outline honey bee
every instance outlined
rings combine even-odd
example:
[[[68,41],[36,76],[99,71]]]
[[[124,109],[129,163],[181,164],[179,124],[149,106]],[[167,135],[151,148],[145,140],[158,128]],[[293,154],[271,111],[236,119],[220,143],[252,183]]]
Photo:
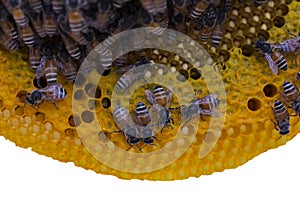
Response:
[[[203,26],[207,28],[213,28],[215,25],[217,21],[217,13],[218,15],[216,7],[214,4],[209,4],[206,10],[205,11],[203,18]]]
[[[173,11],[172,22],[173,20],[174,26],[174,30],[184,33],[187,33],[186,18],[186,16],[178,11],[176,7]]]
[[[67,0],[66,6],[68,10],[68,19],[71,32],[77,33],[84,32],[87,27],[86,26],[85,21],[81,12],[80,9],[82,7],[82,3],[84,3],[80,0]]]
[[[114,64],[115,68],[119,68],[126,67],[128,64],[128,54],[123,54],[114,60]]]
[[[209,4],[203,1],[197,1],[195,5],[194,5],[192,10],[190,14],[190,16],[193,20],[194,19],[200,18],[200,17],[205,11],[208,7]]]
[[[109,0],[98,1],[97,6],[98,10],[96,15],[95,24],[93,21],[92,26],[101,31],[106,29],[108,26],[111,18],[112,12],[112,8],[111,1]]]
[[[2,4],[0,4],[0,27],[5,34],[10,37],[17,40],[18,38],[18,32],[14,26],[13,23],[10,22],[10,19],[9,21],[7,17],[8,13],[5,10]]]
[[[8,36],[0,30],[0,43],[4,45],[4,47],[8,50],[17,50],[19,49],[19,45],[12,37]]]
[[[265,57],[272,72],[276,75],[278,74],[278,68],[285,71],[286,69],[287,71],[287,63],[285,59],[282,54],[277,51],[273,52],[272,51],[272,45],[266,42],[262,39],[260,39],[256,42],[255,46],[258,50],[259,49],[261,53],[263,53]]]
[[[36,71],[36,77],[38,81],[42,76],[45,76],[48,84],[51,85],[56,84],[58,70],[62,70],[64,68],[62,64],[56,57],[54,54],[54,49],[51,43],[46,43],[43,49],[43,56],[38,67]]]
[[[299,70],[296,76],[297,80],[300,80],[300,70]]]
[[[42,38],[46,37],[47,34],[46,33],[44,27],[44,25],[40,17],[40,14],[31,9],[29,12],[29,15],[28,15],[30,19],[32,25],[34,29],[38,36],[40,36]]]
[[[188,0],[172,0],[172,3],[178,12],[182,13],[185,17],[189,12],[190,1]]]
[[[34,43],[35,37],[33,30],[29,27],[31,26],[24,26],[23,28],[22,26],[20,30],[21,36],[24,42],[28,47],[32,47]]]
[[[219,45],[222,39],[223,35],[223,29],[224,23],[226,19],[226,8],[225,6],[223,7],[219,7],[217,17],[217,22],[215,27],[212,33],[212,37],[211,39],[212,45],[216,47],[217,46]]]
[[[140,0],[141,3],[144,9],[149,13],[154,16],[156,13],[157,15],[157,10],[155,2],[155,0]]]
[[[144,103],[140,102],[138,102],[136,106],[135,115],[135,119],[138,125],[142,126],[146,126],[150,124],[151,122],[151,118],[148,110]]]
[[[25,97],[25,103],[37,108],[37,110],[44,100],[49,101],[54,104],[54,105],[58,110],[58,108],[55,101],[65,99],[67,95],[67,91],[63,88],[61,84],[53,84],[41,89],[38,89],[34,90]]]
[[[77,65],[72,58],[71,58],[66,49],[64,49],[60,52],[59,57],[62,63],[63,68],[62,66],[61,72],[70,82],[74,82],[76,78],[77,74]]]
[[[140,147],[136,145],[140,142],[140,138],[138,136],[138,131],[135,126],[131,123],[131,119],[130,115],[124,107],[116,107],[113,112],[113,116],[116,122],[120,129],[121,130],[114,131],[112,132],[117,132],[122,133],[125,135],[126,139],[126,141],[130,146],[127,150],[127,151],[134,146],[137,146],[141,152],[141,150]]]
[[[42,10],[42,1],[40,0],[28,0],[28,3],[31,8],[37,13],[40,13]]]
[[[28,20],[23,11],[21,8],[22,2],[21,0],[9,0],[8,3],[8,9],[9,11],[12,15],[15,21],[18,25],[22,27],[27,26],[28,26]]]
[[[171,122],[173,124],[174,124],[174,120],[171,117],[169,107],[169,103],[170,103],[172,99],[173,93],[171,89],[167,89],[166,92],[163,87],[159,85],[154,87],[153,94],[151,91],[147,90],[145,90],[145,94],[147,98],[148,101],[153,105],[157,105],[161,106],[165,109],[166,115],[166,119],[164,123],[163,127],[161,131],[166,127],[169,126],[172,128]]]
[[[289,31],[289,29],[287,29],[289,34],[294,37],[290,39],[288,39],[278,44],[274,44],[271,46],[277,49],[282,53],[285,53],[294,52],[295,55],[299,53],[300,51],[300,35],[298,36],[297,36]]]
[[[116,84],[116,89],[119,90],[123,90],[128,88],[132,85],[138,80],[142,78],[143,78],[144,72],[145,72],[145,68],[143,66],[139,66],[145,64],[149,63],[151,62],[147,59],[142,59],[142,60],[137,62],[133,65],[129,66],[130,69],[129,69],[127,73],[126,73],[120,77]]]
[[[276,122],[274,122],[276,130],[279,130],[280,134],[281,135],[285,135],[289,133],[290,131],[290,117],[288,112],[286,108],[280,100],[275,100],[274,105],[273,111]]]
[[[203,115],[216,116],[217,114],[217,109],[220,103],[220,100],[218,99],[216,94],[210,94],[206,96],[199,99],[194,100],[197,105],[198,105],[200,109],[199,110],[200,113],[198,114]]]
[[[290,82],[288,81],[284,81],[283,85],[284,95],[283,95],[285,99],[291,106],[298,116],[300,116],[300,93],[298,88]]]
[[[66,34],[60,31],[62,39],[68,52],[71,56],[73,58],[77,60],[80,59],[82,54],[80,49],[77,45],[72,38],[71,38]]]
[[[45,4],[44,5],[43,19],[44,23],[44,29],[46,33],[49,37],[51,37],[57,33],[57,29],[58,27],[57,25],[55,13],[53,11],[51,4],[47,4],[49,3]]]
[[[37,69],[40,64],[41,58],[42,58],[42,54],[40,50],[40,44],[38,40],[36,39],[32,47],[29,48],[29,62],[33,70],[36,71]]]
[[[52,7],[53,9],[56,14],[59,14],[63,12],[65,8],[64,5],[65,7],[65,1],[63,0],[53,0],[51,1]]]

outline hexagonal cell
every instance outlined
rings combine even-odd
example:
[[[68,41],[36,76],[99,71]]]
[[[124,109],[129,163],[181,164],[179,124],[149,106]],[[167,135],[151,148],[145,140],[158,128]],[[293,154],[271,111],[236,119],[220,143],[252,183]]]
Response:
[[[45,76],[43,76],[38,79],[35,77],[33,81],[33,84],[35,87],[41,89],[39,88],[43,88],[47,86],[47,80]]]
[[[247,45],[247,44],[243,46],[242,49],[242,54],[247,57],[249,57],[253,55],[255,51],[254,47],[251,45]]]
[[[84,74],[80,73],[78,73],[76,78],[75,83],[74,81],[75,86],[80,87],[84,85],[86,81],[86,76]]]
[[[201,76],[201,71],[196,68],[192,68],[190,71],[190,77],[195,80],[198,80]]]
[[[69,129],[65,129],[64,134],[66,137],[70,138],[74,138],[76,133],[72,128],[67,128]]]
[[[36,121],[41,122],[43,122],[45,119],[45,114],[41,112],[37,112],[35,113],[36,119]]]
[[[3,102],[0,98],[0,109],[4,106],[3,103]]]
[[[277,8],[277,12],[279,16],[280,15],[284,16],[288,14],[289,10],[288,6],[284,4],[280,4]]]
[[[108,108],[111,106],[111,100],[108,98],[106,97],[102,99],[101,103],[103,108],[107,109]]]
[[[178,74],[177,79],[178,80],[184,82],[185,81],[189,78],[189,74],[187,70],[181,69],[179,71],[180,74]]]
[[[91,111],[85,110],[87,111],[82,112],[81,117],[82,121],[86,123],[91,123],[94,119],[94,115]]]
[[[285,22],[285,21],[284,17],[280,16],[276,16],[273,20],[273,23],[275,27],[280,28],[284,26]]]
[[[101,88],[91,83],[89,83],[85,85],[85,91],[88,96],[92,98],[101,98]]]
[[[261,107],[262,102],[258,99],[256,98],[251,98],[250,100],[249,98],[247,105],[248,109],[252,111],[256,111],[260,109]]]
[[[24,113],[24,107],[18,106],[17,105],[14,109],[16,115],[22,116]],[[2,107],[1,104],[1,99],[0,102],[0,109]]]
[[[76,115],[70,115],[68,119],[68,124],[72,127],[74,127],[79,126],[81,122],[79,117]]]
[[[270,83],[266,85],[263,87],[264,96],[265,95],[267,97],[274,97],[277,93],[278,95],[277,87],[274,85]]]
[[[16,98],[17,102],[21,103],[25,103],[25,98],[28,94],[28,92],[24,90],[22,90],[18,91],[18,93],[16,94]]]
[[[79,100],[77,101],[84,100],[86,97],[84,91],[81,89],[79,90],[77,90],[74,94],[74,95],[75,100]]]

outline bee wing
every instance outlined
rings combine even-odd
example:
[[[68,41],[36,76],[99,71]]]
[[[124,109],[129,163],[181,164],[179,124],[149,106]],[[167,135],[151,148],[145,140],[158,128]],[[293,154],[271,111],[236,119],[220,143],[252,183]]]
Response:
[[[217,117],[221,116],[221,112],[219,110],[215,109],[210,109],[212,110],[206,109],[200,109],[200,114],[203,115],[208,115],[213,117]]]
[[[36,73],[36,75],[38,79],[44,75],[45,74],[44,69],[43,71],[46,61],[46,57],[43,56],[41,59],[40,64],[37,68]]]
[[[272,72],[276,75],[278,74],[278,68],[275,63],[271,56],[269,55],[271,54],[265,54],[265,57]]]
[[[167,102],[171,102],[173,95],[173,89],[171,86],[170,88],[166,90],[167,100]]]
[[[215,94],[211,94],[207,95],[201,98],[196,101],[198,104],[204,104],[209,103],[210,99],[213,98],[217,98],[217,95]]]
[[[147,98],[147,99],[152,105],[157,104],[157,103],[152,92],[148,90],[145,90],[145,94]]]

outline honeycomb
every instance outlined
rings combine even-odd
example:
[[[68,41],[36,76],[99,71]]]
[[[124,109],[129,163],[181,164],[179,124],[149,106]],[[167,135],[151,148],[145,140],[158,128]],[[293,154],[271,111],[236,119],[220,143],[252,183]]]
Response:
[[[228,13],[224,28],[224,35],[218,48],[201,41],[199,30],[188,23],[187,35],[201,44],[212,58],[210,62],[215,64],[211,72],[199,67],[188,62],[189,55],[195,55],[196,45],[190,42],[188,46],[180,46],[187,58],[159,49],[147,49],[140,52],[155,63],[163,64],[169,67],[170,72],[165,72],[166,68],[160,67],[156,68],[157,73],[163,75],[165,79],[172,79],[172,67],[181,74],[176,76],[180,93],[175,92],[172,107],[180,106],[180,96],[193,97],[194,89],[198,98],[209,94],[208,82],[203,78],[205,74],[217,72],[221,75],[227,97],[221,97],[221,105],[225,114],[225,122],[220,133],[209,130],[210,122],[219,118],[205,116],[196,123],[192,120],[187,126],[179,126],[180,118],[180,111],[170,111],[174,121],[174,127],[164,129],[162,133],[155,136],[159,139],[152,145],[146,145],[141,152],[134,146],[128,151],[120,151],[128,148],[124,135],[110,133],[119,129],[112,116],[114,85],[121,76],[112,69],[109,74],[101,77],[101,82],[94,84],[88,81],[89,74],[78,72],[75,86],[59,74],[58,82],[62,84],[69,94],[67,98],[62,101],[57,101],[57,109],[49,102],[44,102],[37,110],[24,103],[24,99],[27,93],[35,89],[32,83],[36,73],[28,66],[27,60],[22,52],[8,52],[4,49],[0,51],[0,84],[2,89],[0,93],[0,135],[13,142],[20,147],[29,148],[38,153],[63,162],[72,162],[77,166],[93,170],[98,173],[113,175],[123,179],[172,180],[211,174],[242,165],[256,156],[268,150],[285,144],[295,136],[300,130],[299,118],[295,116],[290,116],[291,130],[288,135],[281,136],[273,124],[274,117],[271,107],[275,99],[281,98],[277,91],[282,91],[283,80],[293,81],[300,89],[300,83],[295,78],[298,71],[299,56],[292,53],[285,55],[288,63],[288,71],[280,71],[278,77],[272,74],[265,59],[255,51],[254,44],[258,37],[270,41],[282,41],[290,37],[286,30],[286,26],[295,34],[300,28],[297,19],[297,13],[300,8],[298,1],[286,0],[273,0],[255,8],[252,1],[241,2],[233,1],[232,10]],[[135,90],[128,98],[130,110],[134,109],[138,101],[147,102],[144,93],[145,89],[151,90],[155,84],[149,83]],[[80,107],[74,113],[73,102],[87,102],[88,108]],[[129,59],[132,64],[138,59],[134,53],[129,53]],[[184,83],[189,83],[192,87],[192,92],[187,93]],[[87,131],[85,136],[93,138],[82,138],[81,129]],[[96,122],[101,125],[101,129],[97,129],[92,125]],[[90,144],[94,147],[93,151],[100,152],[95,155],[91,153]],[[159,152],[159,159],[153,156],[152,152]],[[177,137],[176,131],[182,132],[183,137]],[[169,164],[165,166],[161,164],[165,162]],[[157,82],[164,82],[158,78]],[[196,131],[194,135],[189,134]],[[206,155],[201,157],[201,153]]]

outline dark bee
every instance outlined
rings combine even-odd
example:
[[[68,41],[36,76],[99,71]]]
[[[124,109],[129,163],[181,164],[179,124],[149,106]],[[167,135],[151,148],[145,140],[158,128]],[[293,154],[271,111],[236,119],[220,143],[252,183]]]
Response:
[[[77,65],[72,58],[71,58],[66,49],[64,49],[60,52],[59,57],[62,63],[63,68],[62,66],[61,72],[70,82],[74,82],[76,78],[77,74]]]
[[[188,0],[172,0],[172,3],[176,10],[186,16],[189,12],[190,1]]]
[[[5,10],[3,6],[3,5],[0,4],[0,27],[5,34],[10,37],[17,40],[18,38],[18,32],[13,24],[13,23],[10,22],[7,17],[8,13]]]
[[[276,130],[279,130],[280,134],[281,135],[285,135],[289,133],[290,131],[290,121],[289,123],[290,118],[289,114],[286,108],[280,100],[275,100],[274,105],[273,111],[276,122],[274,122]]]
[[[300,93],[298,88],[290,82],[288,81],[284,81],[283,85],[284,95],[283,95],[286,100],[291,106],[298,116],[300,116]]]
[[[27,26],[28,26],[28,20],[23,11],[21,8],[22,2],[21,0],[9,0],[8,3],[8,9],[9,11],[12,15],[15,21],[18,25],[22,27]]]
[[[44,27],[44,23],[41,18],[39,14],[33,10],[31,10],[33,9],[29,10],[29,15],[28,15],[30,19],[32,25],[34,29],[38,36],[40,36],[42,38],[46,37],[47,34],[46,33]]]
[[[297,80],[300,80],[300,70],[299,70],[296,76]]]
[[[34,90],[25,97],[25,103],[26,103],[34,107],[40,108],[39,107],[43,102],[44,100],[49,101],[54,104],[54,105],[58,110],[58,108],[55,101],[65,99],[67,95],[67,91],[63,88],[61,84],[53,84],[42,89],[38,89]]]
[[[226,7],[219,7],[217,17],[217,22],[215,27],[212,33],[212,36],[211,41],[213,46],[218,46],[220,43],[222,39],[223,35],[223,27],[225,22],[226,16]]]
[[[57,32],[57,28],[58,28],[56,20],[57,20],[54,12],[53,11],[52,7],[50,3],[44,3],[43,22],[44,20],[44,29],[47,35],[50,37],[54,36]]]
[[[278,74],[278,68],[285,71],[286,69],[287,71],[287,63],[285,59],[282,54],[281,55],[278,51],[272,52],[272,45],[266,42],[262,39],[260,39],[256,42],[255,47],[260,50],[260,52],[264,54],[265,57],[272,72],[276,75]]]
[[[96,14],[96,18],[93,23],[92,21],[91,27],[92,26],[97,29],[101,31],[102,31],[106,30],[108,26],[110,21],[114,21],[111,19],[114,17],[113,15],[111,1],[109,0],[102,0],[104,1],[100,1],[97,3],[97,7],[98,9]]]
[[[28,47],[32,47],[34,43],[35,37],[33,30],[29,27],[31,26],[24,26],[23,28],[22,26],[20,30],[21,36],[24,42]]]
[[[127,151],[131,148],[136,145],[137,146],[141,152],[141,150],[139,146],[138,147],[137,145],[140,141],[140,139],[138,136],[138,132],[134,125],[132,123],[130,115],[124,107],[118,107],[114,109],[113,114],[115,120],[120,129],[121,130],[114,131],[112,132],[117,132],[122,133],[125,135],[126,139],[126,141],[130,146],[127,150]]]
[[[172,90],[169,89],[165,91],[162,86],[159,85],[154,87],[153,94],[151,91],[147,90],[145,90],[145,94],[147,98],[148,101],[153,105],[158,104],[156,105],[162,106],[165,110],[166,114],[166,118],[161,131],[166,127],[168,126],[172,127],[170,123],[174,124],[174,120],[172,119],[170,115],[169,104],[171,102],[173,94]]]
[[[200,17],[205,11],[208,7],[208,3],[207,3],[203,1],[197,1],[195,5],[194,5],[192,10],[190,14],[190,16],[192,19],[196,19]]]
[[[80,49],[77,45],[72,38],[71,38],[66,34],[62,32],[59,32],[62,34],[60,34],[67,50],[68,52],[71,56],[73,58],[77,60],[80,59],[82,54]]]
[[[44,46],[43,51],[43,56],[38,67],[36,71],[36,77],[38,81],[42,76],[45,76],[48,84],[50,85],[55,84],[56,84],[58,70],[62,70],[64,68],[62,64],[56,57],[54,54],[54,50],[55,52],[53,45],[50,43],[48,43]]]
[[[42,57],[42,53],[40,49],[40,44],[38,40],[35,40],[35,41],[32,47],[29,48],[29,62],[31,66],[31,68],[35,71],[36,71],[40,64],[40,62]]]
[[[80,9],[82,6],[82,4],[83,2],[79,0],[68,0],[66,4],[66,6],[68,10],[68,18],[69,24],[71,31],[72,32],[76,33],[85,32],[86,26],[85,21],[82,14]]]
[[[19,49],[19,45],[12,37],[8,36],[0,30],[0,43],[8,50],[17,50]]]
[[[201,30],[201,39],[204,43],[205,42],[211,37],[215,26],[217,22],[217,17],[216,6],[215,8],[214,4],[209,4],[209,5],[206,10],[203,16],[202,22],[203,26],[203,28]]]
[[[300,36],[296,36],[296,35],[292,33],[288,30],[288,33],[294,37],[290,39],[288,39],[278,44],[273,44],[272,46],[280,51],[281,53],[285,53],[294,52],[295,55],[299,53],[300,51]]]
[[[28,0],[28,3],[31,8],[37,13],[40,13],[42,10],[42,1],[40,0]]]

